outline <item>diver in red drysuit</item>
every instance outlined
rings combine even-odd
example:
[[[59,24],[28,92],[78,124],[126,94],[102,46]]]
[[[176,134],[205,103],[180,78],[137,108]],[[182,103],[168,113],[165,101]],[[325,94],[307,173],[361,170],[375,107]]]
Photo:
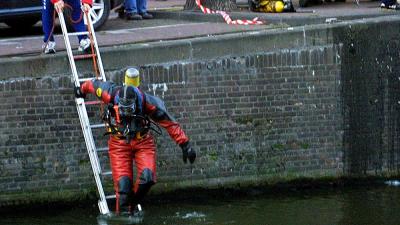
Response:
[[[119,86],[111,82],[105,82],[98,80],[85,81],[80,87],[75,87],[75,97],[80,98],[85,98],[86,94],[92,93],[103,102],[109,106],[105,110],[103,118],[105,120],[110,136],[108,143],[115,192],[117,201],[116,208],[117,213],[122,212],[130,212],[137,209],[132,208],[137,206],[145,195],[156,182],[156,147],[153,135],[149,132],[150,126],[154,122],[162,127],[166,129],[171,138],[181,147],[183,154],[183,161],[193,163],[196,157],[196,152],[191,146],[188,138],[179,124],[167,112],[163,102],[160,98],[154,96],[143,92],[139,89],[130,85]],[[136,182],[133,185],[133,160],[137,170]]]

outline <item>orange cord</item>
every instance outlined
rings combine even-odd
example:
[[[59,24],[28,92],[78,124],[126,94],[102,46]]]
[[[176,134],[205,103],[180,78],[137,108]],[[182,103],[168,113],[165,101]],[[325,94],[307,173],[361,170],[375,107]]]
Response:
[[[93,63],[93,67],[95,71],[96,77],[97,80],[99,76],[98,66],[96,56],[94,49],[94,42],[92,34],[91,26],[87,25],[87,28],[89,35],[91,46],[92,55]],[[85,13],[86,20],[89,21],[88,14],[87,10]]]

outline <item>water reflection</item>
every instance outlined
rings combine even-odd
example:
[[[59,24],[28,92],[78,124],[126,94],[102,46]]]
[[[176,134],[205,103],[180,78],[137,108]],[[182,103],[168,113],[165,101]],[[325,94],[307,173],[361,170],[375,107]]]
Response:
[[[361,224],[366,225],[391,225],[400,224],[400,218],[399,214],[400,206],[400,187],[386,187],[384,188],[361,191],[352,191],[344,193],[341,200],[342,210],[342,217],[339,224],[348,225],[357,225]]]
[[[400,210],[400,187],[375,187],[373,188],[363,188],[340,190],[308,191],[261,195],[227,199],[223,198],[219,199],[213,198],[201,200],[197,199],[191,202],[156,202],[144,204],[145,214],[143,225],[203,225],[207,224],[214,225],[336,225],[396,225],[400,224],[400,214],[396,213]],[[111,223],[101,224],[97,223],[98,211],[94,205],[93,207],[76,207],[68,209],[53,209],[46,212],[18,212],[1,215],[0,224],[19,225],[65,225],[69,224],[118,225],[127,224],[122,221]]]

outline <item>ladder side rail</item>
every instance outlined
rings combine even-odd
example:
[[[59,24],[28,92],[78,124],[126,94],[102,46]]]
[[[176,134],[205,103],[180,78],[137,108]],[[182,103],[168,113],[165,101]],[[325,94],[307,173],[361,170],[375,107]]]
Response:
[[[92,133],[89,125],[89,121],[85,105],[83,103],[84,99],[75,99],[77,107],[77,109],[81,124],[88,153],[92,168],[98,192],[100,198],[98,204],[101,213],[106,214],[110,213],[106,200],[106,199],[101,181],[100,174],[101,172],[98,157],[97,155]],[[58,12],[59,19],[64,39],[71,70],[73,77],[73,81],[75,86],[80,86],[78,74],[72,51],[67,28],[64,17],[62,12]]]
[[[78,74],[76,67],[75,61],[74,60],[72,51],[71,46],[68,35],[68,31],[66,25],[64,17],[62,10],[61,12],[58,12],[59,21],[61,26],[66,48],[69,61],[73,77],[73,81],[75,86],[80,86]]]
[[[100,74],[101,78],[102,76],[103,81],[106,81],[106,78],[102,61],[100,53],[98,46],[98,44],[96,36],[94,30],[92,19],[90,15],[93,9],[90,9],[89,15],[86,15],[88,14],[84,12],[88,21],[87,22],[88,27],[89,25],[90,30],[89,32],[93,39],[95,50],[97,57],[97,63],[99,68]]]
[[[84,104],[84,100],[81,98],[75,99],[78,111],[78,113],[81,123],[82,130],[84,135],[86,145],[94,176],[96,184],[98,190],[99,198],[100,198],[98,203],[101,214],[106,214],[110,213],[107,203],[106,197],[104,191],[100,176],[101,172],[99,161],[97,154],[92,132],[89,124],[89,120],[87,114],[86,108]]]
[[[78,112],[81,123],[82,130],[85,138],[85,142],[87,146],[88,151],[92,166],[95,170],[96,174],[101,174],[101,169],[99,161],[97,154],[94,154],[94,153],[96,149],[89,121],[87,114],[87,111],[83,101],[85,101],[82,99],[76,99],[77,107]]]

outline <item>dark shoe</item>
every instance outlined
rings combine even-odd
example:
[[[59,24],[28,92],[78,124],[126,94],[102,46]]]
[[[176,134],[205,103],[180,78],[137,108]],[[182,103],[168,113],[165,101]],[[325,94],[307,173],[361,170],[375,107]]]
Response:
[[[126,19],[129,20],[141,20],[143,19],[142,16],[137,13],[126,13],[125,16]]]
[[[125,19],[125,14],[124,10],[119,10],[118,13],[118,18],[123,19]]]
[[[153,19],[153,15],[146,12],[147,13],[143,13],[139,14],[141,15],[143,19]]]

